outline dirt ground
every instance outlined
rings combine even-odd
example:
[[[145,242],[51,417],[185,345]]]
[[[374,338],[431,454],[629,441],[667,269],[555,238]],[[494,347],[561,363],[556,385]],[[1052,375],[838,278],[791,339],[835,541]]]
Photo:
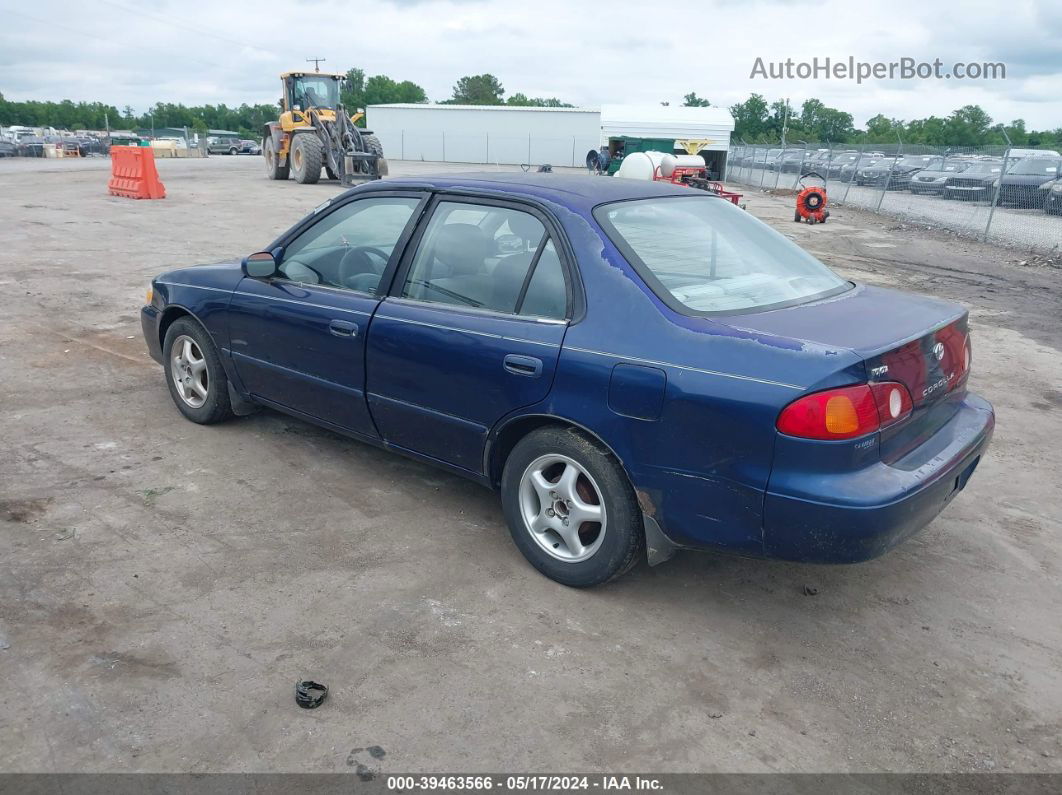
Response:
[[[181,418],[141,340],[138,313],[150,277],[171,267],[243,255],[259,248],[338,188],[266,181],[258,158],[217,158],[160,163],[167,199],[140,203],[106,195],[107,161],[0,161],[0,682],[0,771],[33,771],[415,771],[1062,771],[1062,488],[1062,269],[1017,265],[1024,255],[902,225],[870,214],[840,208],[825,226],[795,225],[789,199],[750,193],[747,207],[849,277],[962,301],[971,309],[974,339],[973,388],[995,403],[999,419],[993,446],[966,490],[924,533],[877,561],[849,567],[819,567],[691,553],[592,591],[568,590],[535,573],[511,544],[496,496],[465,481],[269,411],[211,428]],[[293,684],[306,676],[329,684],[332,693],[322,709],[303,712],[293,703]],[[444,166],[394,162],[393,173],[424,173]]]

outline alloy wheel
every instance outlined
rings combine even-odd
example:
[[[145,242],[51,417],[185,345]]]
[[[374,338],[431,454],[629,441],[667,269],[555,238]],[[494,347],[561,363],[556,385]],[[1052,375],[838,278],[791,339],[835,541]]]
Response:
[[[205,358],[196,341],[188,335],[181,335],[174,340],[171,350],[171,374],[179,396],[188,406],[198,409],[205,404],[209,391],[209,377]]]
[[[576,563],[590,558],[601,546],[607,528],[607,516],[600,489],[585,468],[569,457],[558,454],[549,454],[536,459],[529,464],[521,477],[519,492],[520,513],[529,535],[549,555],[563,562]]]

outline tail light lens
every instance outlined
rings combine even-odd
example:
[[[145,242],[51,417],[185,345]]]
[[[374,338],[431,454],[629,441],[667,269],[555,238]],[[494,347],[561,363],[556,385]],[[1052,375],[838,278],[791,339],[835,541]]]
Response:
[[[907,387],[897,382],[881,382],[872,384],[862,384],[822,391],[801,397],[783,409],[775,425],[779,431],[788,435],[818,440],[843,440],[865,435],[901,421],[911,414],[912,400]]]

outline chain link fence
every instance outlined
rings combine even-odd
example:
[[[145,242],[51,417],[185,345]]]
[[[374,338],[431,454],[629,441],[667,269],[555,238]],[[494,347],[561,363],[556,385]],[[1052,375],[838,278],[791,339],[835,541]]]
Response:
[[[759,190],[800,189],[802,185],[826,184],[830,204],[853,206],[931,227],[939,227],[977,239],[1044,252],[1058,252],[1062,247],[1062,158],[1055,150],[1008,147],[938,147],[896,144],[837,145],[799,142],[785,145],[733,145],[729,151],[727,180]]]

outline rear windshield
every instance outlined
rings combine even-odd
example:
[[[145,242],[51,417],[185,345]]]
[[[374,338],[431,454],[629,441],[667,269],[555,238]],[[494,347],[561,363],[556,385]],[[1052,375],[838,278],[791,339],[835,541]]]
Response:
[[[707,196],[667,197],[613,203],[600,206],[593,213],[609,237],[664,302],[678,311],[697,314],[759,310],[806,302],[842,291],[851,286],[811,255],[763,223],[723,199]]]

